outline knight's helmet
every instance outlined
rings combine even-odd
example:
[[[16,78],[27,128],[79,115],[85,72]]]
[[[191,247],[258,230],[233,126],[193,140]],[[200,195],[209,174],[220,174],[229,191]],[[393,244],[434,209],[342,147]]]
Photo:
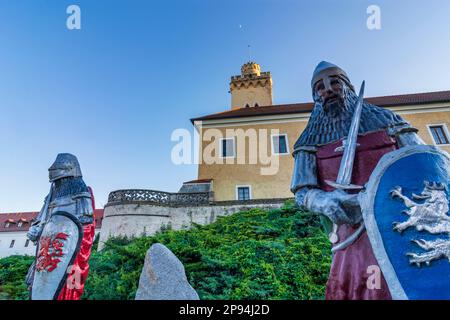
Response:
[[[59,179],[70,177],[82,177],[81,169],[79,163],[77,159],[74,155],[67,153],[61,153],[57,155],[57,156],[55,161],[49,169],[49,179],[51,183]]]
[[[345,71],[336,65],[332,63],[325,61],[321,61],[316,67],[313,73],[311,84],[312,89],[314,90],[314,85],[323,77],[329,75],[335,75],[341,77],[353,90],[353,87]]]

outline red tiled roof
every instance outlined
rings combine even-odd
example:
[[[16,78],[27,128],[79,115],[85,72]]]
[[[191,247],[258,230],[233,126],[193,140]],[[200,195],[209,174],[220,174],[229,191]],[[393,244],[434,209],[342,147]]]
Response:
[[[94,217],[96,221],[96,229],[97,229],[101,228],[102,224],[103,217],[104,211],[104,209],[95,209],[94,212]]]
[[[0,232],[13,231],[26,231],[28,230],[30,225],[30,221],[36,217],[38,213],[39,212],[23,212],[19,213],[8,213],[0,214]],[[18,227],[17,221],[18,223],[22,218],[28,222],[22,222],[22,226]],[[10,224],[8,228],[4,227],[8,221]]]
[[[29,228],[33,219],[35,219],[39,212],[20,212],[18,213],[0,213],[0,232],[7,232],[28,231]],[[95,209],[94,214],[96,221],[96,228],[101,228],[103,217],[103,213],[104,209]],[[18,223],[21,219],[22,223],[23,221],[22,226],[18,227]],[[7,222],[11,222],[10,223],[9,227],[5,227]]]
[[[257,116],[277,115],[282,114],[307,113],[312,111],[313,107],[313,102],[306,103],[288,104],[235,109],[191,119],[191,122],[197,121],[223,119]],[[364,99],[368,102],[383,107],[389,107],[407,105],[425,104],[443,102],[450,102],[450,90],[448,91],[444,91],[421,93],[375,97]]]

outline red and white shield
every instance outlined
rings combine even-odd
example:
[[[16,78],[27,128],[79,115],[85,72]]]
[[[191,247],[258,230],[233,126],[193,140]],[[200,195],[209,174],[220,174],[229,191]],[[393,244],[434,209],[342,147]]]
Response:
[[[46,224],[39,240],[37,249],[35,270],[33,283],[31,293],[31,300],[52,300],[57,298],[66,281],[68,274],[68,270],[73,263],[78,253],[83,235],[83,230],[79,221],[72,215],[66,212],[59,211],[54,213]]]

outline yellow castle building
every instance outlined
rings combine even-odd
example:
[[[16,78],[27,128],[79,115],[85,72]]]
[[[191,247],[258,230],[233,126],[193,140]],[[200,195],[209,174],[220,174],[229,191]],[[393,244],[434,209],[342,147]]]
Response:
[[[232,76],[230,83],[231,103],[230,109],[223,112],[190,119],[199,134],[199,154],[198,179],[184,183],[185,186],[195,186],[200,190],[213,190],[214,201],[293,198],[290,187],[293,164],[292,150],[294,144],[306,126],[313,108],[313,102],[279,105],[273,104],[271,72],[261,72],[261,66],[254,62],[249,62],[242,66],[240,75]],[[438,146],[450,153],[450,135],[448,129],[450,118],[450,91],[441,91],[366,98],[367,102],[389,109],[399,114],[419,130],[419,135],[428,144]]]

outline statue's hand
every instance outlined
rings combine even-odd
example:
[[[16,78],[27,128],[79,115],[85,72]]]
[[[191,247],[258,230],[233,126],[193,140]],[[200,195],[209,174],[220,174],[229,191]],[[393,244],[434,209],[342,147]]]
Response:
[[[44,227],[40,224],[36,224],[31,226],[27,234],[27,238],[31,240],[35,244],[38,240],[42,232],[43,228]]]
[[[311,189],[306,193],[304,201],[304,206],[309,210],[316,213],[322,214],[326,216],[337,225],[346,224],[354,225],[362,221],[362,216],[357,194],[355,195],[349,194],[341,190],[336,190],[331,192],[327,192],[317,189]]]

